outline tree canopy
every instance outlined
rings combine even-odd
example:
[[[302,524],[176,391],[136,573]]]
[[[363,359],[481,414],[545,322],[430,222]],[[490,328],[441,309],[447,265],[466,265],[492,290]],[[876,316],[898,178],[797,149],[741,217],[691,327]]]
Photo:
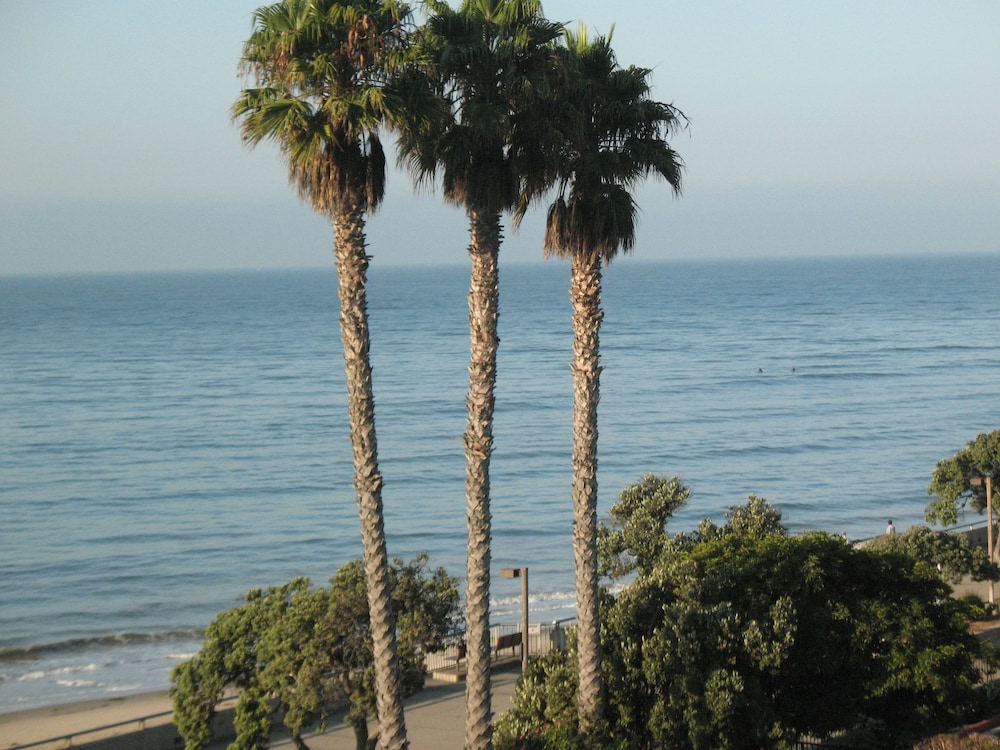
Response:
[[[944,525],[957,524],[959,511],[968,503],[976,512],[982,512],[986,507],[986,488],[984,484],[973,485],[970,478],[991,476],[994,490],[993,505],[997,502],[998,485],[1000,481],[1000,429],[989,433],[981,433],[964,448],[949,458],[939,461],[934,469],[927,493],[936,497],[926,508],[925,517],[928,522]]]
[[[601,573],[612,578],[622,578],[637,571],[641,574],[650,574],[671,539],[666,530],[669,518],[686,503],[690,496],[690,489],[683,485],[679,477],[668,478],[648,474],[621,492],[618,500],[610,509],[610,524],[601,523],[598,534],[598,543],[601,561]]]
[[[284,0],[255,10],[253,32],[244,44],[240,68],[259,85],[244,89],[231,110],[246,145],[255,146],[263,140],[275,141],[288,165],[290,180],[315,211],[329,216],[343,202],[373,211],[384,198],[386,160],[379,133],[381,126],[416,117],[413,111],[403,112],[404,103],[387,84],[395,67],[403,63],[409,6],[390,0]]]
[[[966,535],[933,530],[922,526],[916,526],[902,534],[884,535],[871,540],[866,548],[873,551],[902,553],[938,571],[948,583],[957,584],[967,575],[976,581],[991,580],[1000,580],[1000,569],[995,563],[991,564],[984,549],[972,543]]]
[[[980,644],[967,630],[961,603],[948,597],[949,589],[934,572],[901,554],[886,554],[854,549],[839,538],[813,533],[794,536],[770,535],[759,539],[735,534],[699,543],[625,588],[608,611],[605,643],[619,646],[610,655],[609,673],[616,685],[615,723],[643,745],[682,748],[782,748],[806,733],[820,736],[876,721],[887,738],[949,726],[972,704]]]
[[[554,51],[552,97],[540,104],[553,129],[535,133],[543,168],[529,171],[515,221],[524,213],[530,200],[555,188],[556,195],[547,212],[544,252],[564,257],[596,258],[607,265],[621,252],[628,252],[634,246],[638,207],[631,192],[643,179],[652,176],[664,179],[679,195],[684,163],[666,139],[687,124],[683,114],[672,105],[652,99],[651,69],[620,65],[611,43],[611,34],[591,36],[583,23],[576,31],[565,29],[562,46]]]
[[[546,126],[545,118],[539,118],[537,108],[547,90],[553,44],[562,33],[562,24],[545,19],[538,0],[463,0],[456,9],[439,0],[424,0],[430,16],[415,34],[416,66],[426,74],[425,80],[445,105],[437,110],[441,117],[402,128],[398,136],[401,158],[420,181],[440,176],[445,200],[491,216],[515,207],[525,174],[540,167],[537,160],[526,158],[526,153],[537,153],[537,128]]]
[[[914,738],[958,724],[976,704],[977,660],[991,649],[967,631],[968,605],[949,596],[950,590],[934,565],[898,550],[856,549],[839,537],[817,532],[788,535],[778,510],[754,495],[744,506],[730,508],[724,526],[705,520],[695,532],[667,537],[665,520],[689,493],[677,479],[646,477],[622,495],[629,500],[612,510],[619,531],[629,527],[632,541],[609,548],[621,559],[647,559],[616,597],[606,595],[602,617],[602,645],[609,688],[607,748],[788,748],[803,734],[826,736],[835,731],[863,731],[865,747],[911,747]],[[564,747],[577,730],[570,712],[576,690],[573,639],[567,653],[537,660],[516,693],[514,709],[498,725],[498,747]],[[629,525],[628,504],[641,523]]]
[[[272,727],[280,716],[297,747],[303,748],[302,731],[327,720],[334,711],[347,708],[346,721],[353,727],[359,749],[364,747],[368,739],[367,718],[375,710],[375,678],[364,572],[360,560],[347,563],[331,578],[329,588],[314,587],[303,577],[280,586],[249,591],[243,605],[219,614],[207,629],[205,643],[197,655],[173,669],[171,691],[175,721],[188,750],[202,750],[210,742],[210,724],[217,704],[228,684],[241,689],[235,720],[237,738],[231,748],[266,748]],[[401,676],[404,693],[409,695],[423,687],[426,673],[423,654],[440,649],[456,629],[459,596],[456,580],[441,569],[427,570],[428,557],[421,554],[408,563],[394,559],[391,568],[393,599],[398,615]]]
[[[788,531],[781,522],[782,513],[762,498],[751,493],[743,506],[730,506],[725,515],[726,521],[721,527],[706,517],[695,531],[668,535],[667,526],[670,518],[688,502],[691,490],[676,476],[669,478],[649,473],[621,492],[619,499],[609,510],[610,522],[601,524],[598,540],[601,559],[601,574],[616,580],[624,579],[634,573],[650,575],[658,564],[701,542],[734,534],[754,538],[762,538],[773,534],[784,535]]]

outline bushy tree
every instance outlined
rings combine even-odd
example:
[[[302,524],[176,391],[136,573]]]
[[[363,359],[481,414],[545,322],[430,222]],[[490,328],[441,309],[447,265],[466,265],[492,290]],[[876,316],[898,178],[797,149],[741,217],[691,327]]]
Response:
[[[891,738],[951,725],[971,705],[977,676],[973,661],[981,652],[980,642],[968,633],[961,603],[947,597],[948,588],[932,570],[904,555],[856,550],[835,537],[816,533],[794,536],[743,537],[736,534],[701,543],[624,589],[607,615],[606,642],[621,644],[609,673],[615,675],[621,713],[614,722],[645,743],[678,748],[785,748],[802,733],[822,735],[871,719],[882,722]]]
[[[969,480],[974,476],[989,476],[993,477],[994,505],[997,501],[996,493],[1000,491],[1000,429],[989,433],[981,433],[963,449],[949,458],[939,461],[934,469],[927,493],[936,497],[926,508],[925,515],[927,522],[953,526],[958,520],[958,513],[968,503],[976,512],[982,512],[986,506],[986,489],[984,485],[973,486]]]
[[[979,678],[974,662],[988,648],[968,632],[966,604],[953,599],[935,567],[897,551],[857,550],[840,538],[819,532],[788,536],[777,510],[753,495],[745,506],[731,508],[723,527],[705,520],[696,532],[655,541],[638,537],[638,547],[617,550],[634,556],[639,549],[658,549],[654,564],[640,572],[614,599],[607,596],[602,613],[604,665],[610,687],[605,747],[718,749],[790,747],[801,734],[826,735],[837,730],[865,726],[867,747],[906,747],[914,738],[958,722],[975,702],[974,687]],[[563,708],[575,698],[571,649],[565,654],[536,662],[518,691],[511,715],[497,725],[502,747],[566,747]],[[647,491],[650,506],[660,509],[660,522],[645,525],[664,537],[666,502]]]
[[[740,506],[731,506],[725,515],[726,523],[718,530],[708,518],[699,527],[700,534],[707,538],[733,535],[760,540],[773,535],[785,536],[788,530],[782,523],[782,512],[768,503],[765,499],[751,493],[746,503]]]
[[[734,534],[758,539],[772,534],[785,535],[788,531],[781,522],[781,511],[754,494],[749,495],[747,503],[740,506],[730,506],[725,515],[726,523],[720,527],[706,517],[694,532],[667,533],[668,520],[690,499],[691,491],[677,475],[670,478],[648,474],[621,492],[619,499],[610,509],[610,523],[602,523],[598,531],[601,574],[618,581],[634,574],[649,575],[659,563],[701,542]]]
[[[359,750],[368,743],[367,720],[375,708],[375,678],[364,571],[361,561],[352,561],[341,568],[331,579],[329,588],[312,587],[306,578],[298,578],[281,586],[249,591],[244,605],[219,614],[207,629],[205,644],[196,656],[174,668],[171,691],[175,722],[189,750],[200,750],[208,745],[214,708],[228,684],[241,690],[235,713],[236,740],[231,748],[267,748],[273,723],[280,717],[297,747],[305,748],[301,733],[316,723],[324,723],[335,709],[347,708],[346,721],[352,726]],[[445,640],[455,632],[459,598],[456,580],[440,568],[430,571],[426,554],[406,563],[394,558],[391,568],[392,597],[399,616],[400,671],[404,694],[411,694],[423,687],[425,676],[423,654],[443,647]]]
[[[670,539],[666,530],[669,518],[687,503],[691,493],[678,476],[669,478],[648,474],[621,492],[618,500],[610,509],[610,524],[601,524],[598,531],[598,544],[601,574],[616,579],[623,578],[637,571],[641,574],[648,574],[660,558]]]
[[[499,717],[495,726],[494,745],[499,750],[575,750],[583,745],[578,733],[579,721],[577,707],[578,663],[576,634],[574,629],[569,632],[567,648],[531,659],[527,670],[517,684],[513,701],[514,708]]]
[[[988,561],[986,552],[983,548],[972,543],[966,535],[933,530],[927,527],[916,526],[901,534],[879,536],[868,543],[867,549],[873,551],[902,553],[939,571],[942,577],[951,584],[959,583],[967,575],[978,581],[989,580],[1000,581],[1000,567]]]

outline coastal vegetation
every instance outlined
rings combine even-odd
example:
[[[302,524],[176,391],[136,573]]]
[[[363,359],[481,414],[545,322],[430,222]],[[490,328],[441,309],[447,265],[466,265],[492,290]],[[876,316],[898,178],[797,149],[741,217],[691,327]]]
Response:
[[[959,584],[966,576],[975,581],[1000,580],[1000,569],[995,562],[989,561],[984,547],[971,543],[967,535],[943,533],[923,526],[914,526],[903,534],[883,535],[872,540],[866,547],[871,551],[900,553],[936,568],[944,579],[951,584]]]
[[[219,614],[207,629],[204,645],[195,657],[174,667],[170,693],[174,706],[174,720],[188,750],[202,750],[209,745],[215,707],[228,687],[240,690],[235,716],[236,738],[230,748],[267,748],[272,728],[282,722],[297,748],[306,748],[302,733],[315,725],[323,726],[334,711],[346,711],[345,720],[353,729],[358,750],[369,746],[368,719],[376,709],[376,682],[365,571],[360,559],[345,564],[330,580],[329,588],[313,587],[307,579],[299,578],[280,586],[248,592],[243,605]],[[458,582],[441,568],[429,569],[427,555],[421,555],[406,563],[394,558],[390,568],[390,593],[397,612],[401,686],[404,697],[423,687],[426,675],[424,654],[441,649],[457,628],[459,608]]]
[[[678,479],[647,476],[624,492],[612,511],[612,523],[602,528],[602,569],[623,587],[617,595],[605,594],[602,604],[602,640],[604,667],[610,687],[603,735],[581,735],[575,711],[578,649],[574,638],[566,651],[535,660],[517,689],[514,708],[497,722],[497,748],[790,748],[802,736],[827,737],[837,734],[837,747],[906,748],[922,737],[956,726],[984,704],[981,665],[997,664],[992,646],[969,633],[970,604],[952,597],[937,567],[899,550],[856,548],[842,538],[819,532],[789,535],[782,524],[780,512],[758,497],[730,510],[722,527],[706,519],[694,533],[671,535],[666,532],[667,518],[686,501],[689,492]]]
[[[948,582],[965,576],[998,579],[1000,572],[961,537],[924,528],[854,546],[843,537],[817,532],[790,535],[779,511],[757,495],[729,509],[721,526],[707,518],[693,531],[669,534],[669,519],[690,500],[691,490],[678,478],[647,475],[623,491],[599,530],[600,570],[617,591],[601,593],[601,665],[609,686],[600,725],[584,729],[579,710],[579,630],[571,627],[566,650],[534,657],[516,689],[513,709],[499,718],[489,740],[498,748],[692,748],[792,748],[800,737],[835,738],[835,747],[909,748],[922,738],[982,716],[997,690],[987,679],[1000,665],[992,644],[971,634],[968,623],[983,611],[976,603],[951,597]],[[329,589],[313,588],[305,578],[246,595],[246,604],[219,615],[209,627],[202,650],[172,674],[175,721],[189,750],[207,748],[215,705],[229,686],[239,690],[234,748],[267,748],[272,728],[282,722],[297,747],[306,748],[302,733],[340,712],[353,728],[358,749],[374,746],[367,720],[376,709],[375,670],[363,563],[354,560],[332,577]],[[401,683],[406,696],[424,685],[426,653],[441,650],[460,630],[458,582],[420,556],[409,563],[392,561],[393,604],[399,614]],[[935,738],[922,741],[921,747],[976,747]]]
[[[1000,429],[989,433],[982,433],[952,456],[937,463],[927,492],[936,497],[927,507],[925,515],[928,522],[950,525],[957,523],[960,511],[967,505],[977,512],[983,512],[987,507],[987,487],[993,490],[992,505],[995,509],[1000,482]]]
[[[243,47],[242,69],[253,81],[232,108],[245,143],[276,142],[298,194],[333,224],[342,338],[363,558],[340,570],[325,591],[303,579],[247,596],[246,605],[218,616],[199,655],[175,669],[173,695],[178,721],[190,749],[205,747],[213,707],[227,684],[239,687],[236,747],[263,747],[278,716],[300,748],[302,729],[325,721],[345,700],[359,748],[368,745],[367,718],[375,710],[381,747],[399,750],[408,746],[402,699],[424,683],[423,653],[441,646],[455,628],[458,584],[442,571],[426,576],[426,559],[389,562],[375,426],[366,289],[369,263],[364,221],[385,197],[386,165],[383,131],[392,131],[400,158],[418,183],[439,183],[445,200],[464,209],[469,223],[469,376],[465,435],[467,544],[465,633],[467,670],[465,744],[472,750],[500,747],[687,748],[784,748],[806,734],[825,738],[836,733],[863,747],[898,747],[960,720],[979,699],[980,660],[992,660],[991,648],[967,632],[973,605],[950,597],[948,582],[964,575],[997,581],[1000,570],[966,541],[920,528],[858,548],[822,532],[788,535],[779,512],[759,497],[730,510],[722,527],[707,519],[692,533],[668,534],[668,519],[691,495],[681,481],[649,475],[623,492],[606,525],[598,524],[597,460],[602,271],[616,256],[633,248],[638,208],[631,191],[643,178],[661,177],[679,194],[683,163],[667,140],[686,123],[678,108],[652,99],[648,68],[619,66],[610,37],[570,31],[544,17],[539,0],[464,0],[455,8],[440,0],[425,0],[423,24],[396,0],[284,0],[255,12],[253,32]],[[491,462],[499,338],[499,254],[505,213],[518,225],[531,207],[549,198],[543,249],[570,262],[574,396],[571,492],[578,618],[567,651],[536,659],[519,685],[515,707],[493,730],[490,681]],[[954,524],[961,501],[985,507],[992,480],[1000,478],[999,431],[978,438],[934,470],[927,520]],[[620,587],[615,597],[600,587],[602,574]]]

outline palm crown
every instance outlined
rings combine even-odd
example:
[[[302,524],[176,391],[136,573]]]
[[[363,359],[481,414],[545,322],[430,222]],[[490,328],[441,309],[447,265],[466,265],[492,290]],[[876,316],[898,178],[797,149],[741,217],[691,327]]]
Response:
[[[233,108],[234,119],[239,119],[244,142],[252,146],[266,139],[276,142],[288,163],[290,180],[314,209],[327,214],[342,197],[361,199],[368,210],[376,208],[384,197],[386,160],[379,134],[379,126],[396,118],[401,106],[385,83],[402,56],[410,8],[393,0],[287,0],[255,11],[254,30],[244,46],[241,68],[253,77],[258,87],[245,89]]]
[[[561,25],[544,19],[538,0],[465,0],[457,10],[438,0],[429,0],[425,3],[432,14],[420,32],[420,45],[430,84],[445,101],[445,114],[429,132],[400,134],[400,150],[412,171],[420,179],[431,178],[440,172],[444,197],[457,204],[476,207],[487,212],[500,213],[515,206],[520,186],[518,153],[527,147],[522,136],[534,114],[529,103],[547,85],[546,66],[551,59],[552,44],[562,32]]]
[[[560,102],[552,104],[562,141],[550,152],[544,180],[534,187],[536,191],[554,183],[559,194],[548,210],[545,241],[545,252],[560,255],[597,252],[606,263],[621,250],[629,251],[634,244],[637,207],[630,191],[641,179],[652,174],[663,178],[678,192],[681,184],[682,162],[665,138],[682,125],[684,116],[675,107],[650,99],[649,70],[633,66],[620,68],[607,36],[599,36],[590,41],[585,28],[576,33],[567,30],[558,74]],[[532,194],[530,184],[528,196],[523,196],[518,213],[522,215]]]

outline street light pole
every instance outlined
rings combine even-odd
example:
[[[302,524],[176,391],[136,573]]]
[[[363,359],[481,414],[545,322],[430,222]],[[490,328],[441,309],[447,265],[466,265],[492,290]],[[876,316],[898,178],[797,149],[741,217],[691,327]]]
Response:
[[[992,475],[987,474],[984,476],[974,476],[969,479],[970,486],[981,486],[985,483],[986,491],[986,501],[988,521],[987,532],[987,547],[988,559],[990,563],[994,562],[993,522],[992,487]],[[989,580],[989,604],[995,604],[994,580]]]
[[[988,522],[988,558],[991,565],[994,561],[993,519],[992,490],[992,476],[988,474],[985,478],[987,500]],[[990,579],[989,590],[989,597],[991,605],[995,603],[994,586],[994,581]]]
[[[528,567],[508,568],[501,569],[500,573],[501,577],[508,578],[521,578],[522,612],[522,622],[521,626],[522,630],[521,650],[522,662],[522,674],[527,673],[529,653],[528,642],[529,615]]]

